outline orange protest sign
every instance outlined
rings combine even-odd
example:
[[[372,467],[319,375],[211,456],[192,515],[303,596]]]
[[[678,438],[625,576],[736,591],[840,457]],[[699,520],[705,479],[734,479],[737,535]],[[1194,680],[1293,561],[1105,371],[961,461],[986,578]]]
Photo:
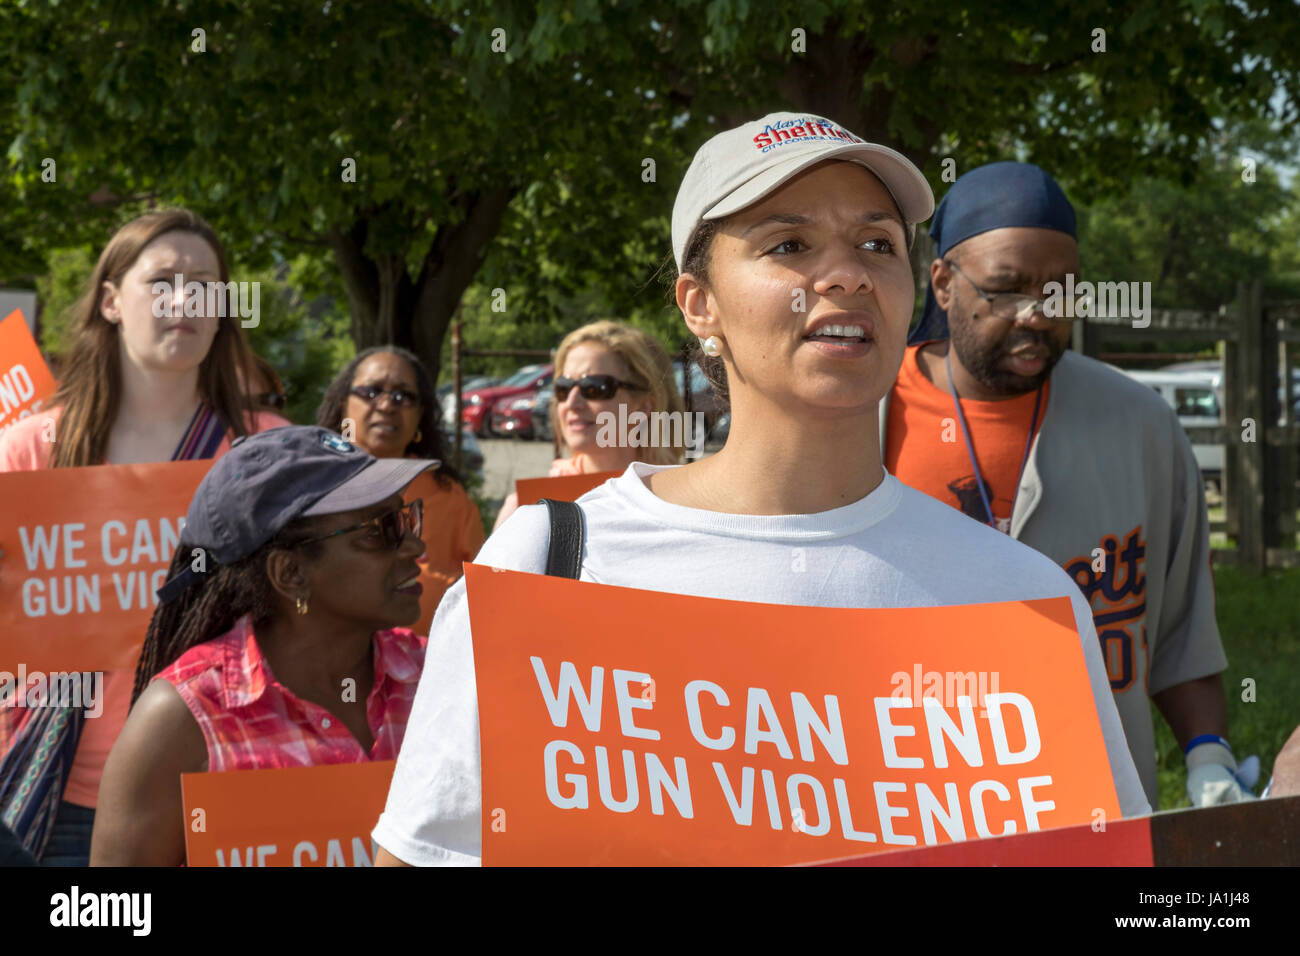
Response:
[[[563,501],[574,501],[587,492],[599,486],[609,479],[620,476],[621,472],[615,471],[607,471],[588,474],[571,475],[530,479],[517,479],[516,484],[517,501],[520,506],[534,504],[544,498]]]
[[[183,774],[181,778],[185,814],[187,863],[191,866],[372,866],[375,850],[369,835],[385,806],[395,760],[277,769]]]
[[[17,663],[46,670],[110,670],[134,666],[174,550],[193,494],[212,460],[86,467],[0,474],[0,548],[5,554],[0,566],[0,669],[12,670]]]
[[[1119,806],[1069,599],[918,609],[839,609],[753,604],[622,588],[469,565],[466,575],[478,693],[482,775],[483,862],[488,865],[790,864],[1089,822],[1097,809],[1115,820]]]
[[[41,409],[55,392],[57,384],[43,358],[20,311],[16,310],[0,321],[0,435],[21,419]]]

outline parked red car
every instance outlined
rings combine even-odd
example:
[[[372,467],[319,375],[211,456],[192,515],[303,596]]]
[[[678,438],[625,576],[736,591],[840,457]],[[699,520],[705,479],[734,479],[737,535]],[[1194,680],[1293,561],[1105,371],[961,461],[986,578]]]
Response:
[[[532,415],[541,389],[499,399],[494,403],[490,417],[489,430],[492,435],[501,436],[508,436],[512,435],[524,438],[533,438]]]
[[[462,422],[480,437],[488,436],[494,404],[501,399],[518,397],[526,393],[534,393],[542,388],[549,387],[552,381],[553,369],[550,364],[525,366],[500,385],[463,392]]]

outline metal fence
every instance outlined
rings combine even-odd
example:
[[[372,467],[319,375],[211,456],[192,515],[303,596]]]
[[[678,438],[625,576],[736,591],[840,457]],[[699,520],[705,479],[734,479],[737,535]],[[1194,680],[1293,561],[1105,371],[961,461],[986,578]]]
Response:
[[[1263,303],[1261,280],[1239,283],[1237,301],[1214,312],[1182,310],[1152,310],[1148,327],[1134,327],[1131,319],[1113,318],[1086,319],[1075,326],[1074,349],[1098,358],[1107,343],[1170,340],[1221,343],[1224,425],[1186,429],[1193,443],[1222,444],[1224,451],[1223,480],[1224,520],[1211,523],[1211,531],[1224,532],[1237,543],[1235,550],[1216,549],[1212,556],[1216,564],[1235,564],[1257,570],[1300,565],[1296,539],[1297,477],[1300,472],[1300,430],[1293,415],[1292,345],[1300,341],[1300,302]]]

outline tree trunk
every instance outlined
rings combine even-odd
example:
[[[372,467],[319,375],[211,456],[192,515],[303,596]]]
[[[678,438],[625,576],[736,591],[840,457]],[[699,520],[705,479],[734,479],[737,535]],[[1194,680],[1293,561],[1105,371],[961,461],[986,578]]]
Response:
[[[445,225],[439,228],[423,265],[417,284],[410,329],[413,350],[425,361],[432,375],[438,374],[442,347],[453,316],[465,290],[475,277],[490,244],[498,232],[505,213],[519,186],[512,184],[468,195],[464,200],[465,215],[454,225]]]
[[[518,187],[511,185],[459,196],[453,203],[463,213],[457,222],[440,226],[416,279],[412,280],[402,253],[368,254],[365,248],[371,218],[358,219],[348,230],[331,230],[328,239],[341,273],[349,301],[352,337],[358,350],[381,344],[395,344],[415,351],[435,378],[438,374],[442,346],[449,324],[466,288],[471,283]],[[371,211],[374,219],[383,213],[383,209]]]
[[[778,90],[794,109],[812,112],[839,123],[868,141],[890,146],[903,154],[923,170],[942,132],[941,124],[933,117],[919,116],[912,118],[924,141],[918,144],[905,144],[895,141],[888,128],[895,92],[880,82],[864,90],[863,75],[881,54],[902,71],[912,70],[927,62],[934,62],[938,55],[938,38],[930,36],[909,38],[896,44],[888,51],[879,50],[867,35],[844,36],[838,21],[830,20],[821,33],[808,38],[808,56],[790,59],[785,75],[777,83]]]

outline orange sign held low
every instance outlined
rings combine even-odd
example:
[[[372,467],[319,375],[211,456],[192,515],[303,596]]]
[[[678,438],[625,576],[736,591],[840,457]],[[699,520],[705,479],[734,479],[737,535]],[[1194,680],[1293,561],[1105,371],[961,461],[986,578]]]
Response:
[[[575,501],[585,493],[599,486],[608,480],[623,473],[615,470],[596,473],[527,479],[517,479],[516,484],[517,501],[520,506],[534,504],[544,498],[561,501]]]
[[[369,835],[384,808],[395,760],[281,769],[182,774],[187,860],[189,866],[282,866],[287,867],[372,866],[376,849]]]
[[[163,583],[193,495],[212,460],[86,467],[0,474],[0,630],[0,670],[13,670],[20,661],[30,669],[92,671],[134,667],[157,600],[156,591]]]
[[[56,389],[57,384],[43,358],[20,311],[16,310],[0,321],[0,435],[22,419],[43,408]]]
[[[478,693],[482,775],[483,863],[490,865],[792,864],[1057,827],[1119,817],[1118,801],[1069,599],[917,609],[835,609],[744,603],[622,588],[469,565],[466,575]]]

